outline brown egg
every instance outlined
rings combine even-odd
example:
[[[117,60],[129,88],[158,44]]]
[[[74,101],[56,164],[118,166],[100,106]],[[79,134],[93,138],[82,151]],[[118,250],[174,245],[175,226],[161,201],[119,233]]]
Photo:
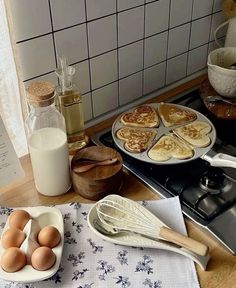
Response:
[[[1,258],[1,268],[7,272],[14,272],[18,271],[24,267],[26,263],[26,259],[25,255],[19,248],[15,247],[11,247],[7,249],[6,249],[2,255]]]
[[[46,246],[50,248],[57,246],[60,241],[61,238],[60,233],[54,226],[46,226],[40,230],[38,234],[38,243],[42,246]]]
[[[43,246],[38,248],[33,252],[33,253],[31,257],[31,263],[34,269],[35,268],[37,270],[44,271],[52,267],[54,264],[56,260],[56,256],[52,250],[48,247]]]
[[[29,220],[31,218],[29,213],[27,211],[23,210],[16,210],[12,212],[9,217],[9,226],[11,227],[15,227],[21,230],[23,230],[26,224]]]
[[[22,230],[13,227],[6,230],[3,234],[1,240],[2,246],[5,250],[6,249],[10,247],[20,247],[20,246],[24,240],[26,236],[24,232]]]

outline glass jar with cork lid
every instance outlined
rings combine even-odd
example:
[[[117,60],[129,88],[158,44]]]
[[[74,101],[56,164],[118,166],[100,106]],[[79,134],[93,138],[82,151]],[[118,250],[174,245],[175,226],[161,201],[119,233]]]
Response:
[[[54,104],[55,96],[55,89],[54,85],[48,82],[35,82],[26,87],[27,99],[30,107],[30,111],[25,122],[27,133],[28,143],[32,166],[36,189],[43,195],[52,196],[60,195],[68,191],[71,186],[69,156],[67,143],[67,139],[64,116],[56,109]]]

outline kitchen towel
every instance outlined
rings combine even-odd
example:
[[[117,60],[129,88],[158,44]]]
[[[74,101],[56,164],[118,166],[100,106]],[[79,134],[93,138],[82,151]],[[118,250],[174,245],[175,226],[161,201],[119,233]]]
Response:
[[[87,216],[92,204],[71,203],[56,206],[63,213],[65,234],[64,235],[64,249],[61,264],[57,272],[50,278],[40,282],[25,284],[0,280],[0,287],[9,288],[15,287],[22,288],[52,288],[56,287],[77,288],[199,288],[199,285],[194,264],[190,259],[176,253],[172,252],[155,249],[129,247],[117,245],[103,240],[89,229],[87,222]],[[186,233],[183,217],[178,197],[154,201],[146,201],[140,202],[155,214],[170,227],[181,233]],[[7,217],[5,208],[2,207],[0,211],[0,233],[4,226]]]

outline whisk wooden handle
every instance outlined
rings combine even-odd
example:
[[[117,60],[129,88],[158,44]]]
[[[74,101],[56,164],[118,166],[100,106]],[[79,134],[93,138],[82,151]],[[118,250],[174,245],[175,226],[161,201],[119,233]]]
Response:
[[[182,247],[186,248],[191,251],[198,254],[199,255],[206,256],[208,252],[209,247],[191,238],[181,234],[166,227],[161,227],[160,229],[159,236],[165,239]]]

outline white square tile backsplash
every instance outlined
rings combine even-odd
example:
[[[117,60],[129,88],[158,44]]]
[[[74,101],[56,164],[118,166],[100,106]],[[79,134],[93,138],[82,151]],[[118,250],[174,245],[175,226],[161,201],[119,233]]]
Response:
[[[210,35],[210,28],[211,20],[211,16],[206,16],[208,17],[201,18],[192,22],[191,34],[190,43],[190,49],[192,49],[204,44],[208,43]]]
[[[212,9],[214,0],[194,0],[193,3],[193,10],[192,19],[195,19],[206,16],[212,13]]]
[[[167,61],[166,82],[168,84],[170,84],[185,77],[186,76],[187,60],[187,53],[180,55],[170,59],[170,60]]]
[[[143,0],[117,0],[117,5],[118,11],[126,10],[126,9],[138,6],[144,4],[145,1]]]
[[[32,78],[36,75],[41,75],[52,71],[55,67],[55,57],[53,43],[52,35],[48,35],[44,36],[27,41],[19,43],[18,45],[18,54],[22,64],[22,74],[23,80],[26,80]]]
[[[90,61],[86,60],[73,65],[75,67],[76,71],[74,77],[73,76],[75,84],[79,87],[81,95],[82,94],[84,94],[90,91],[91,89],[90,85],[89,66],[89,62]]]
[[[97,57],[91,59],[90,61],[91,79],[92,89],[95,89],[105,85],[114,81],[118,79],[117,58],[117,51],[113,51],[108,53],[107,53]]]
[[[89,48],[89,52],[91,57],[95,56],[102,53],[109,51],[116,48],[117,46],[117,40],[116,17],[117,16],[113,15],[112,16],[108,16],[88,23],[88,30]]]
[[[143,38],[144,28],[144,6],[136,8],[128,10],[127,10],[118,14],[118,45],[120,46],[139,40]]]
[[[118,84],[119,83],[115,82],[92,92],[93,106],[94,116],[99,116],[114,109],[118,106]]]
[[[48,2],[48,0],[35,1],[29,0],[10,0],[11,5],[12,9],[12,17],[14,20],[13,24],[14,26],[15,37],[16,41],[19,41],[40,35],[51,32],[52,30],[50,18],[50,12]]]
[[[121,78],[142,70],[143,66],[143,41],[139,41],[121,48],[120,47],[118,51],[119,55],[119,77]]]
[[[166,60],[167,54],[168,33],[167,31],[150,37],[145,39],[144,61],[144,66],[145,68]]]
[[[141,97],[142,95],[142,72],[139,72],[128,77],[124,78],[119,81],[119,101],[120,105],[124,105],[133,101]]]
[[[179,26],[170,30],[169,32],[168,51],[168,58],[170,58],[183,53],[187,51],[188,50],[190,34],[190,23],[187,23],[187,24]]]
[[[55,86],[58,85],[58,78],[54,71],[49,73],[48,73],[45,75],[37,77],[37,81],[48,81],[55,85]],[[33,80],[28,80],[24,82],[24,86],[27,87],[30,83],[35,82],[35,78],[31,79]]]
[[[192,16],[192,6],[193,0],[171,0],[170,17],[170,27],[172,28],[179,25],[186,23],[190,21]],[[205,0],[206,2],[209,0]]]
[[[105,16],[116,12],[116,0],[84,0],[86,1],[87,13],[87,20],[91,20]]]
[[[59,31],[54,34],[55,36],[56,51],[57,57],[58,58],[63,55],[64,56],[68,59],[68,63],[72,64],[73,63],[86,59],[88,56],[87,41],[86,26],[87,25],[83,24],[78,26],[73,27],[63,30]]]
[[[67,0],[10,0],[12,11],[16,46],[21,63],[22,71],[22,81],[26,84],[32,81],[41,80],[48,80],[57,85],[57,79],[54,72],[58,64],[58,57],[63,55],[67,57],[69,63],[76,68],[75,82],[79,87],[84,100],[85,119],[89,124],[101,116],[109,117],[109,112],[119,111],[134,101],[145,101],[151,92],[159,93],[170,84],[178,85],[179,81],[183,82],[188,76],[194,77],[195,73],[205,73],[208,52],[215,48],[213,33],[217,26],[226,20],[221,10],[222,1],[218,0]],[[218,35],[220,41],[224,41],[225,28]]]
[[[150,36],[154,34],[159,33],[163,31],[168,29],[169,17],[169,4],[170,0],[160,0],[148,4],[146,5],[145,16],[145,36]]]
[[[207,61],[208,49],[208,45],[204,45],[190,51],[188,61],[187,73],[188,75],[192,74],[197,71],[204,68]]]
[[[150,93],[164,86],[165,82],[165,79],[166,63],[164,62],[161,63],[153,66],[149,68],[144,71],[144,92],[145,94]]]
[[[55,30],[63,29],[63,28],[78,24],[85,22],[86,19],[85,10],[84,0],[50,0],[51,5],[53,28]]]
[[[221,10],[222,8],[222,0],[214,0],[213,11],[213,12],[217,12]]]

